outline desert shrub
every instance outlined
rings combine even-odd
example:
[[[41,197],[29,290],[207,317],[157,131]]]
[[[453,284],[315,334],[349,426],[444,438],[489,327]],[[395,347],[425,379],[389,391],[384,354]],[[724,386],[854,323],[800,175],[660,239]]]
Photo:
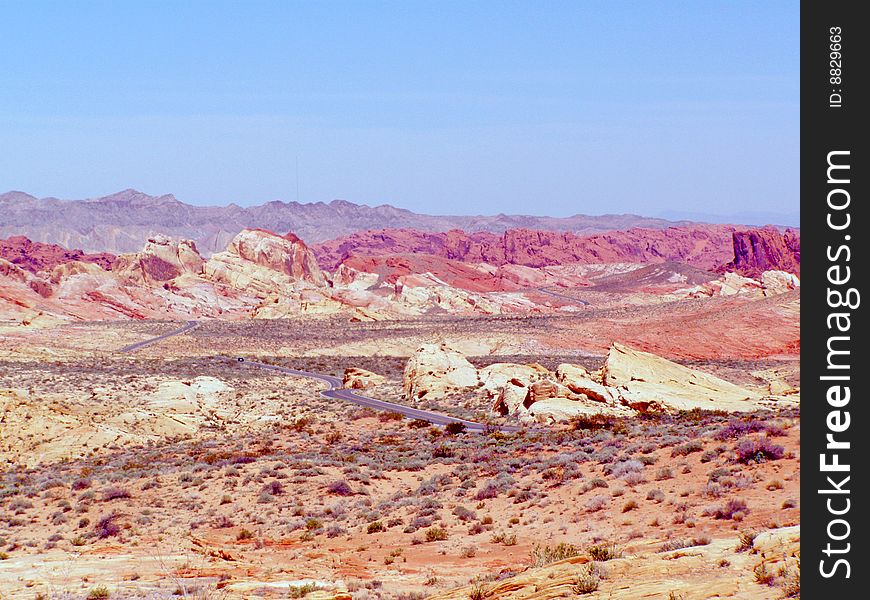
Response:
[[[765,423],[753,420],[749,421],[738,420],[730,422],[728,425],[720,429],[716,434],[716,439],[722,440],[737,439],[749,434],[753,433],[766,431],[767,427]]]
[[[451,422],[446,425],[445,430],[448,434],[454,435],[464,433],[467,428],[465,424],[460,422]]]
[[[386,528],[381,521],[376,521],[369,524],[367,528],[367,533],[372,534],[381,532],[386,531]]]
[[[660,481],[674,478],[674,474],[672,469],[668,467],[663,467],[658,469],[655,476],[655,480]]]
[[[666,542],[660,547],[659,552],[667,552],[684,548],[709,545],[711,541],[709,537],[703,536],[702,537],[690,539],[673,539]]]
[[[738,545],[736,548],[736,552],[743,552],[751,549],[754,545],[754,541],[757,536],[757,533],[750,531],[746,531],[739,534],[739,540]]]
[[[752,462],[761,463],[770,460],[776,460],[780,459],[784,456],[785,452],[784,448],[780,445],[772,444],[768,439],[751,439],[749,440],[743,440],[736,446],[735,451],[738,461],[745,464]]]
[[[577,431],[592,431],[608,430],[616,434],[620,434],[627,433],[627,427],[624,420],[615,416],[600,414],[594,414],[592,415],[579,415],[572,418],[570,422],[571,427]]]
[[[671,453],[671,457],[686,456],[692,453],[703,451],[703,443],[699,440],[691,440],[691,441],[673,448]]]
[[[117,486],[110,486],[103,491],[103,501],[109,501],[117,499],[126,499],[131,497],[129,491],[124,488]]]
[[[280,495],[284,493],[284,487],[282,483],[278,480],[274,480],[263,485],[262,492],[275,496]]]
[[[639,505],[636,501],[632,500],[631,500],[624,504],[622,508],[622,513],[626,513],[632,510],[637,509]]]
[[[475,523],[471,525],[468,531],[469,535],[477,535],[485,531],[485,527],[480,523]]]
[[[609,484],[602,478],[598,478],[596,477],[584,483],[581,489],[582,492],[587,492],[592,490],[596,488],[608,488]]]
[[[391,412],[380,412],[377,419],[381,422],[400,421],[405,418],[401,413]]]
[[[453,510],[453,514],[462,521],[465,522],[476,520],[477,516],[475,512],[462,506],[458,506]]]
[[[104,585],[100,585],[95,587],[90,590],[87,596],[87,600],[104,600],[110,598],[110,592],[108,588]]]
[[[589,594],[596,591],[600,584],[600,571],[598,567],[595,563],[586,563],[579,568],[578,573],[572,586],[572,590],[575,594],[580,595]]]
[[[755,581],[760,584],[769,586],[773,585],[775,577],[773,573],[767,570],[766,561],[762,559],[762,562],[753,569]]]
[[[448,539],[448,535],[447,531],[440,527],[432,527],[427,529],[425,535],[425,539],[427,542],[442,541]]]
[[[646,500],[653,501],[659,503],[663,502],[665,499],[665,494],[659,489],[655,489],[649,491],[646,496]]]
[[[579,556],[581,553],[580,549],[574,545],[562,542],[554,546],[547,546],[535,545],[531,552],[531,562],[534,567],[540,567],[572,557]]]
[[[333,538],[338,537],[346,533],[347,530],[345,528],[335,524],[329,526],[326,530],[326,534],[327,538]]]
[[[787,598],[800,598],[800,562],[798,558],[797,568],[793,571],[791,569],[787,569],[783,574],[784,580],[782,584],[783,595]]]
[[[220,529],[224,529],[234,527],[234,523],[230,517],[226,515],[221,515],[215,519],[213,523],[213,527]]]
[[[622,480],[628,485],[632,487],[639,484],[647,482],[643,473],[635,472],[631,472],[633,473],[628,473],[622,477]]]
[[[433,449],[432,454],[432,458],[450,458],[455,455],[455,451],[451,448],[445,444],[440,444]]]
[[[609,470],[614,477],[622,477],[628,474],[633,473],[641,472],[645,469],[643,463],[637,460],[632,459],[627,461],[620,462],[612,466]]]
[[[498,479],[487,481],[479,490],[475,495],[475,499],[480,500],[489,499],[497,497],[500,493],[504,491],[512,485],[512,480]]]
[[[298,599],[302,598],[315,591],[323,589],[314,582],[310,582],[302,585],[289,587],[288,597]]]
[[[74,481],[71,485],[71,489],[75,491],[83,490],[89,488],[92,484],[92,480],[89,478],[82,478]]]
[[[114,512],[99,519],[95,527],[95,533],[99,539],[101,539],[116,536],[120,533],[121,527],[114,521],[117,517]]]
[[[732,499],[721,506],[706,508],[703,513],[706,516],[712,516],[716,519],[722,519],[727,520],[741,517],[750,511],[747,505],[742,499]]]
[[[587,552],[590,558],[594,561],[602,562],[620,557],[621,554],[613,543],[608,544],[597,544],[590,547]]]
[[[8,509],[16,514],[21,514],[27,510],[33,507],[33,503],[30,501],[23,498],[17,498],[9,502]]]
[[[236,537],[237,541],[242,541],[254,538],[254,533],[249,530],[243,527],[238,533]]]
[[[596,495],[586,502],[586,507],[589,512],[596,512],[602,509],[607,505],[608,501],[608,497],[604,495]]]
[[[472,589],[469,593],[469,600],[483,600],[487,597],[488,593],[486,586],[481,582],[476,582],[472,585]]]
[[[720,453],[719,451],[714,449],[706,450],[702,453],[700,458],[700,462],[705,463],[711,462],[711,461],[715,460]]]
[[[513,504],[518,504],[529,501],[535,498],[536,494],[530,490],[521,490],[515,495]]]
[[[491,542],[501,544],[505,546],[513,546],[517,544],[517,539],[515,534],[508,534],[504,532],[500,532],[502,533],[494,534],[491,538]]]

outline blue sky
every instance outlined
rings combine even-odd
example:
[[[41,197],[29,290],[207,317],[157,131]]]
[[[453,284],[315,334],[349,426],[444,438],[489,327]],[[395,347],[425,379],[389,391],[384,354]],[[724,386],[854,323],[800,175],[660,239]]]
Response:
[[[93,197],[132,187],[154,194],[171,193],[194,204],[255,203],[297,199],[296,159],[301,201],[342,199],[369,204],[388,203],[427,213],[515,213],[563,215],[633,212],[654,216],[668,211],[722,214],[756,211],[793,214],[798,211],[799,115],[798,2],[548,2],[337,2],[22,2],[0,1],[0,191],[18,189],[38,196]]]

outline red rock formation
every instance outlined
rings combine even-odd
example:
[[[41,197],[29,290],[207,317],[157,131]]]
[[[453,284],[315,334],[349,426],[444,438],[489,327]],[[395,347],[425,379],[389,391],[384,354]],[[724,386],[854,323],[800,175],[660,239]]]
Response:
[[[205,275],[214,281],[230,284],[238,289],[243,289],[248,286],[254,286],[264,293],[270,293],[279,283],[275,275],[287,276],[293,281],[310,283],[319,287],[326,287],[327,283],[312,252],[302,240],[292,233],[282,236],[263,229],[246,229],[234,237],[225,252],[215,254],[204,266]]]
[[[571,233],[521,229],[511,229],[500,235],[484,232],[471,234],[456,230],[440,233],[429,233],[409,229],[366,231],[313,246],[322,268],[333,269],[351,256],[377,256],[413,253],[429,254],[464,262],[484,262],[498,266],[509,264],[537,267],[573,263],[651,262],[676,261],[709,270],[732,259],[731,238],[734,227],[718,225],[697,225],[689,227],[675,227],[664,229],[634,229],[584,236]]]
[[[749,277],[759,277],[764,271],[775,270],[785,271],[800,275],[800,231],[790,229],[783,233],[774,228],[764,228],[744,231],[735,231],[732,236],[734,257],[732,261],[722,266],[720,270],[725,271],[733,271]]]
[[[120,277],[142,281],[151,281],[160,282],[167,281],[186,273],[197,275],[202,271],[203,260],[198,251],[194,242],[187,240],[176,241],[162,235],[151,236],[140,252],[119,255],[113,265],[113,269]]]
[[[33,273],[44,270],[50,270],[57,265],[75,261],[96,263],[108,271],[115,259],[114,255],[106,253],[87,254],[77,249],[70,250],[57,245],[34,242],[23,236],[13,236],[0,241],[0,257]]]

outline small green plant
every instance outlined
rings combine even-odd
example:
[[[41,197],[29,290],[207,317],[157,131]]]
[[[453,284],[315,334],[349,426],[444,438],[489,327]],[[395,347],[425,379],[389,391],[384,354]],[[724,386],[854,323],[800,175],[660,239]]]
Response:
[[[588,551],[589,557],[593,560],[602,562],[620,557],[620,553],[616,548],[615,544],[597,544],[590,547]]]
[[[477,582],[473,584],[473,585],[471,590],[469,594],[469,600],[484,600],[487,596],[487,590],[485,585],[481,582]]]
[[[427,542],[442,541],[448,539],[448,535],[447,531],[440,527],[432,527],[426,531],[425,535],[425,539]]]
[[[505,546],[513,546],[517,544],[517,539],[515,534],[509,534],[502,532],[503,533],[494,534],[490,540],[494,543],[499,543]]]
[[[754,545],[754,540],[757,535],[755,532],[750,531],[746,531],[739,534],[739,541],[738,545],[736,549],[737,552],[743,552],[752,549]]]
[[[386,528],[381,521],[376,521],[369,524],[367,528],[367,533],[372,534],[386,531]]]
[[[303,598],[310,593],[318,590],[322,588],[315,583],[311,582],[300,586],[293,586],[289,588],[289,592],[288,596],[291,598]]]
[[[9,558],[9,554],[5,552],[0,551],[0,560],[6,560]]]
[[[237,540],[240,541],[251,539],[255,536],[249,529],[243,528],[237,535]]]
[[[100,585],[95,587],[90,590],[87,596],[87,600],[104,600],[110,598],[110,592],[108,588],[104,585]]]
[[[323,527],[322,523],[319,519],[313,518],[308,518],[305,524],[305,528],[309,531],[312,531]]]
[[[760,584],[769,586],[773,584],[775,578],[774,574],[768,571],[767,568],[766,561],[762,559],[762,562],[753,569],[755,581]]]
[[[554,546],[546,546],[536,545],[531,552],[531,560],[534,567],[541,567],[559,561],[581,555],[580,549],[574,545],[562,542]]]
[[[600,584],[600,573],[596,563],[587,563],[582,565],[575,581],[572,587],[572,591],[578,595],[589,594],[596,591]]]

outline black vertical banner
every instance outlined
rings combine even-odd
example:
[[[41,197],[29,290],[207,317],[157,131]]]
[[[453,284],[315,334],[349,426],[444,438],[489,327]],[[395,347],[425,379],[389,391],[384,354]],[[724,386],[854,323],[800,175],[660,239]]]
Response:
[[[867,367],[868,345],[864,302],[870,302],[866,292],[868,240],[867,232],[870,222],[865,209],[868,160],[866,149],[868,98],[866,92],[870,23],[859,15],[860,3],[804,2],[801,9],[801,164],[802,292],[801,343],[802,405],[801,577],[804,598],[858,599],[870,597],[870,570],[866,558],[868,501],[867,492],[870,481],[870,425],[868,421],[866,380],[861,376]]]

